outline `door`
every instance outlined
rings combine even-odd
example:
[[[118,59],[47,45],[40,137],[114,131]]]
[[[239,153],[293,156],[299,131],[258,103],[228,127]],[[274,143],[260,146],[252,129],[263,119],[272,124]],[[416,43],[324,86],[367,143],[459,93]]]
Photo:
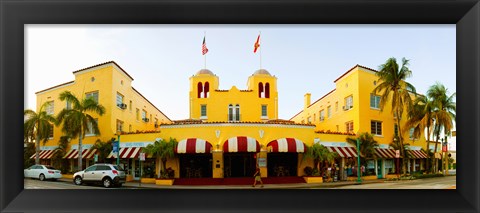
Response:
[[[97,167],[95,171],[94,172],[92,179],[97,181],[102,180],[103,176],[112,169],[109,166],[105,165],[97,165]]]
[[[95,172],[97,167],[95,164],[94,166],[88,167],[88,168],[84,170],[84,175],[83,180],[86,181],[90,181],[94,180]]]
[[[382,164],[383,160],[382,159],[378,159],[377,162],[377,178],[381,179],[382,177],[383,179],[383,173]]]
[[[37,165],[33,168],[35,169],[30,170],[32,171],[31,174],[32,176],[30,177],[35,178],[39,178],[40,173],[43,168],[41,167],[43,166]]]

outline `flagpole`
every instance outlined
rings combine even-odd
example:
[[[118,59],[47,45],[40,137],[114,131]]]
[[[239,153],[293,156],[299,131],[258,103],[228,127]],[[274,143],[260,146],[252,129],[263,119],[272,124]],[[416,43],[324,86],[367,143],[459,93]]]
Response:
[[[204,69],[206,69],[206,54],[204,54]],[[206,39],[206,31],[204,31],[204,39]]]
[[[259,52],[260,51],[259,57],[260,55],[260,69],[262,69],[262,47],[260,45],[259,49],[260,48]],[[259,45],[261,42],[260,43],[261,37],[261,31],[259,31],[259,35],[260,39],[259,40]]]

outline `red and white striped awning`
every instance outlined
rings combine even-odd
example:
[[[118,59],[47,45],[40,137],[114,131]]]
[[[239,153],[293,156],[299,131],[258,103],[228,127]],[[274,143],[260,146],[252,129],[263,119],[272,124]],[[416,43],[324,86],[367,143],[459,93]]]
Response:
[[[352,147],[344,147],[328,146],[327,148],[330,152],[334,152],[338,153],[339,156],[343,158],[356,157],[357,157],[357,152],[356,148]]]
[[[427,157],[426,153],[421,150],[407,150],[407,152],[411,159],[418,159],[427,158]]]
[[[271,147],[271,152],[294,152],[301,153],[305,152],[305,146],[303,142],[297,139],[293,138],[282,138],[269,142],[266,147]]]
[[[82,159],[92,159],[94,155],[97,151],[97,149],[83,149],[82,152]],[[79,153],[77,149],[72,149],[62,158],[67,159],[77,159],[79,157]]]
[[[194,153],[192,154],[199,153],[210,153],[212,149],[212,145],[209,142],[202,139],[194,138],[189,138],[183,140],[179,142],[176,149],[175,148],[176,153],[180,154],[184,154],[185,153],[189,154]]]
[[[50,159],[53,155],[55,151],[56,150],[41,150],[39,154],[39,158],[42,159]],[[34,153],[30,158],[30,159],[34,159],[36,155],[36,153]]]
[[[143,147],[123,147],[121,148],[120,149],[120,158],[138,158],[139,155],[142,148]],[[113,151],[106,157],[109,158],[117,158],[113,152]]]
[[[396,154],[394,149],[375,148],[374,151],[375,149],[375,156],[376,154],[377,158],[381,158],[386,159],[395,158],[395,154]]]
[[[232,152],[259,152],[260,150],[260,146],[257,140],[253,138],[249,137],[241,136],[237,136],[239,137],[234,137],[229,139],[224,142],[223,146],[223,150],[225,153]]]

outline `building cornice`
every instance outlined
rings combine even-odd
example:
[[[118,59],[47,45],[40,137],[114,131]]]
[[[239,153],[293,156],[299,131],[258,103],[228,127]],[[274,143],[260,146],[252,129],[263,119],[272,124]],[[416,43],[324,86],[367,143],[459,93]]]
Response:
[[[71,82],[62,83],[62,84],[51,87],[37,92],[34,94],[37,94],[38,95],[51,90],[56,89],[62,88],[73,84],[76,82],[74,81],[69,81]]]
[[[95,65],[85,68],[75,71],[72,73],[75,75],[84,73],[99,69],[110,66],[112,66],[118,70],[120,70],[122,74],[123,74],[132,81],[134,80],[129,74],[114,61],[111,61]]]
[[[163,124],[159,127],[162,128],[166,129],[183,128],[191,128],[200,127],[198,128],[207,127],[265,127],[284,128],[288,128],[307,129],[313,129],[316,127],[312,125],[302,125],[298,124],[294,125],[290,124],[284,125],[286,124],[273,124],[251,123],[207,123],[205,124]]]

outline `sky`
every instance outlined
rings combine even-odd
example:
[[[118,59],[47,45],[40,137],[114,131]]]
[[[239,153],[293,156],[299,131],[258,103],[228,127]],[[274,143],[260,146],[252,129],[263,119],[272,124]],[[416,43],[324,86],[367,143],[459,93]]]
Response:
[[[233,85],[240,89],[247,89],[247,78],[260,68],[260,52],[252,53],[257,36],[261,33],[261,66],[279,79],[277,80],[279,119],[289,119],[303,109],[304,93],[310,93],[312,103],[335,88],[334,80],[357,64],[378,70],[379,66],[391,57],[396,57],[399,64],[404,56],[411,61],[409,67],[414,74],[407,81],[414,85],[419,93],[424,94],[436,81],[444,84],[450,93],[456,92],[456,25],[204,25],[30,25],[25,25],[25,108],[35,109],[36,103],[35,92],[70,81],[74,80],[74,71],[113,60],[135,79],[131,85],[171,119],[176,120],[189,118],[189,78],[205,66],[205,59],[202,53],[202,42],[205,34],[208,51],[206,55],[206,67],[219,77],[220,84],[219,89],[230,89]]]

